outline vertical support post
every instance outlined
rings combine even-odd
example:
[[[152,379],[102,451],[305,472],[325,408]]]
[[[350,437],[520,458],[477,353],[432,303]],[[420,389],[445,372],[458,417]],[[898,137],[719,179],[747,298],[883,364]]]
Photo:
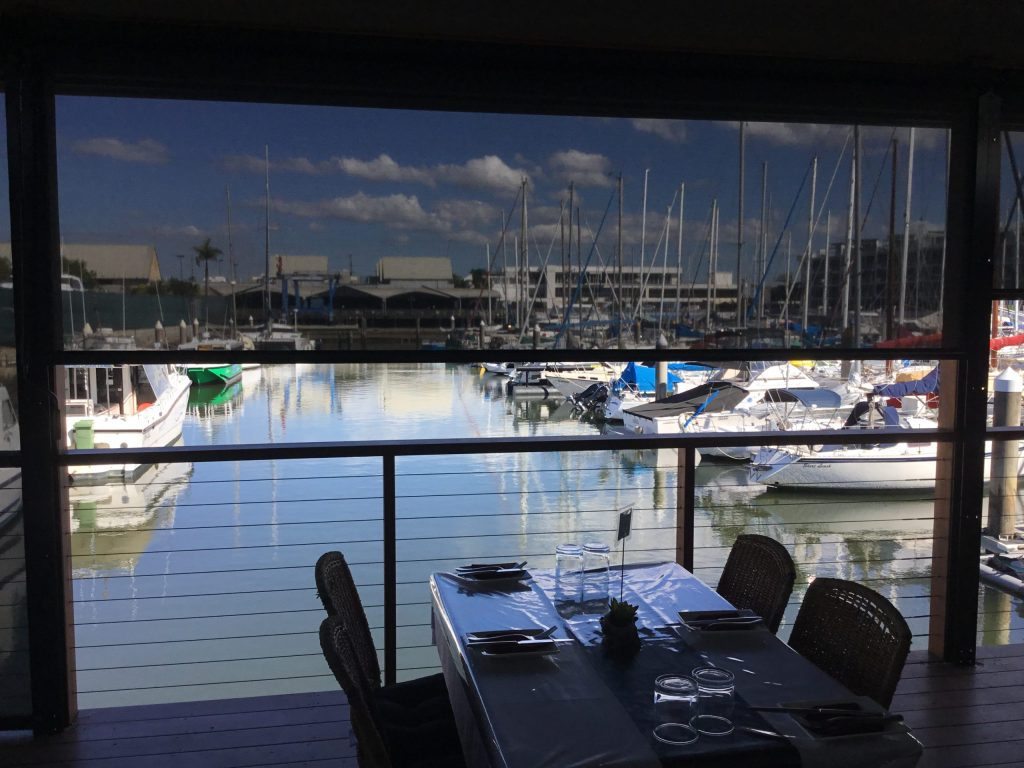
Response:
[[[384,606],[385,680],[386,684],[394,684],[397,679],[397,586],[395,456],[389,453],[383,456],[383,534]]]
[[[676,562],[688,571],[692,572],[694,567],[695,484],[696,449],[690,446],[685,446],[678,449],[676,501]]]
[[[48,77],[33,64],[22,64],[23,69],[6,81],[6,116],[7,122],[19,418],[22,428],[21,441],[26,576],[33,729],[38,733],[55,732],[69,725],[76,716],[73,607],[70,585],[70,522],[65,484],[66,472],[57,459],[63,442],[63,368],[54,364],[63,342],[59,252],[55,110],[54,90]]]
[[[941,444],[938,452],[929,641],[930,653],[954,664],[969,665],[975,662],[981,525],[984,476],[990,305],[999,211],[1000,142],[999,137],[1000,105],[995,95],[982,95],[955,119],[951,134],[948,221],[948,249],[955,257],[947,260],[944,284],[949,287],[943,307],[944,344],[966,350],[960,361],[941,364],[942,397],[939,416],[940,427],[955,430],[957,442]]]
[[[1019,441],[1004,441],[996,440],[992,442],[991,474],[988,513],[988,533],[994,537],[1012,537],[1015,531],[1018,484],[1018,467],[1020,458]],[[1021,422],[1021,404],[1022,378],[1012,367],[1008,367],[995,379],[994,388],[993,426],[1019,427]]]

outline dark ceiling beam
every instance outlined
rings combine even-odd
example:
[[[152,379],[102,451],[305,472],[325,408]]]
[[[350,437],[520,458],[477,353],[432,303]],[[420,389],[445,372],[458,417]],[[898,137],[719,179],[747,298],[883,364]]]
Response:
[[[129,16],[107,19],[42,16],[35,13],[9,13],[0,18],[0,55],[10,58],[30,49],[47,63],[60,93],[505,112],[719,119],[827,121],[831,122],[948,124],[966,99],[996,87],[1012,91],[1018,84],[1019,73],[962,63],[814,60],[786,55],[723,54],[650,48],[630,50],[562,45],[355,35],[327,31],[218,26],[210,22],[137,20]]]

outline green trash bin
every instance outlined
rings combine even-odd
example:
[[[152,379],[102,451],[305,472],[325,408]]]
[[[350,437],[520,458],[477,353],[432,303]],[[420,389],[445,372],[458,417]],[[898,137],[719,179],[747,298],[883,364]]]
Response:
[[[94,448],[94,439],[93,422],[90,418],[76,421],[73,426],[74,434],[75,448],[80,449],[90,449]]]

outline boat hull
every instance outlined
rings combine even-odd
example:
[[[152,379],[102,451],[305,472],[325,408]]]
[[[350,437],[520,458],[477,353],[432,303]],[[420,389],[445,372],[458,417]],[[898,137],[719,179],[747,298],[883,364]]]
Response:
[[[238,379],[242,373],[242,368],[240,364],[192,366],[186,367],[186,374],[192,383],[200,386],[204,385],[215,384],[226,386]]]
[[[935,488],[937,458],[935,444],[898,444],[875,449],[829,447],[821,451],[807,453],[783,449],[765,449],[754,457],[750,469],[751,481],[777,488],[823,491],[842,490],[869,491],[924,490]],[[990,474],[990,452],[985,455],[985,478]]]

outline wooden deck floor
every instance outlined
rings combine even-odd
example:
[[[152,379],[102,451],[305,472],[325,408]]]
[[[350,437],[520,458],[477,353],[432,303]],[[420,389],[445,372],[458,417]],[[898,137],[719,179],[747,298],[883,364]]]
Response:
[[[1024,766],[1024,645],[1014,645],[978,648],[978,666],[964,669],[927,661],[924,653],[914,653],[908,662],[891,708],[903,714],[907,723],[925,747],[921,768],[958,768],[962,766]]]
[[[87,711],[81,714],[78,724],[58,736],[34,740],[27,734],[0,734],[0,767],[15,768],[22,766],[76,768],[243,768],[247,766],[357,766],[349,736],[348,709],[343,694],[338,692]],[[959,768],[969,766],[1024,766],[1024,645],[979,649],[979,665],[971,669],[959,669],[928,661],[923,653],[912,654],[892,706],[902,714],[926,748],[920,768]]]

